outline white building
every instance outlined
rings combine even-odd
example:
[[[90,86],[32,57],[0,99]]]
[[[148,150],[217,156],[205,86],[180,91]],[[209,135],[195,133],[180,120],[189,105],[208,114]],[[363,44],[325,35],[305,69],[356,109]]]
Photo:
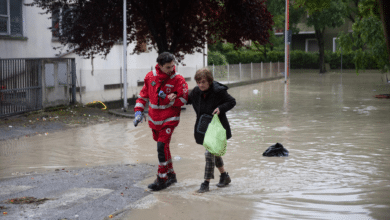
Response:
[[[58,51],[52,48],[60,46],[60,44],[49,28],[55,23],[49,14],[39,14],[43,12],[41,8],[25,6],[24,4],[32,3],[34,0],[0,0],[0,59],[11,58],[52,58],[59,57]],[[123,46],[120,44],[114,46],[106,58],[96,57],[93,59],[85,59],[73,53],[66,54],[62,54],[61,57],[66,58],[75,58],[76,62],[77,87],[81,88],[81,95],[82,103],[86,103],[94,101],[104,101],[119,100],[123,96],[119,87],[121,81],[121,71],[123,59]],[[127,79],[128,83],[127,96],[129,98],[136,96],[142,87],[142,82],[147,72],[156,65],[157,52],[153,50],[137,55],[128,55],[132,52],[135,45],[133,43],[127,47],[128,52],[127,59]],[[196,70],[207,64],[207,58],[200,53],[190,55],[186,55],[183,62],[186,66],[177,66],[178,72],[185,77],[191,88],[195,85],[193,77]],[[77,94],[77,101],[80,101],[80,94]]]

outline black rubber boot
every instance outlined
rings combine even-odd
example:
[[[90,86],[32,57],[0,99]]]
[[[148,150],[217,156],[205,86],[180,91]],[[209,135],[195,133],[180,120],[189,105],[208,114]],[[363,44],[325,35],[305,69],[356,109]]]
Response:
[[[199,190],[196,192],[200,193],[203,193],[209,191],[209,183],[206,181],[202,183]]]
[[[168,179],[166,183],[167,187],[168,187],[174,183],[178,182],[177,181],[176,176],[176,174],[168,174]]]
[[[226,171],[224,174],[223,172],[220,176],[220,180],[218,184],[217,183],[217,187],[224,187],[228,185],[231,181],[230,177]]]
[[[153,183],[148,185],[148,188],[154,191],[157,191],[167,188],[167,186],[166,181],[158,176],[157,177],[157,178]]]

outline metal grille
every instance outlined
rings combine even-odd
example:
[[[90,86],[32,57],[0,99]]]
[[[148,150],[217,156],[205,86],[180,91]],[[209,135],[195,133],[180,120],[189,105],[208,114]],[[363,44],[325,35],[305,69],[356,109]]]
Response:
[[[0,60],[0,109],[0,116],[6,116],[28,111],[37,110],[41,108],[40,89],[41,91],[40,78],[40,64],[39,60],[11,59],[4,60]]]
[[[55,59],[51,58],[49,59],[0,59],[0,117],[15,115],[20,113],[42,109],[42,108],[62,104],[69,104],[72,99],[73,103],[75,99],[74,91],[75,87],[75,59]],[[73,94],[72,98],[70,94]]]

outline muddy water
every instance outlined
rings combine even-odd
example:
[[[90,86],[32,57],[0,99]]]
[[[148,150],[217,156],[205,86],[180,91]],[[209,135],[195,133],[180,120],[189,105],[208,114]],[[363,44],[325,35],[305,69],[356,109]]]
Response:
[[[218,171],[215,170],[216,179],[211,181],[210,192],[203,194],[195,193],[203,180],[204,164],[204,148],[194,143],[193,135],[194,113],[191,106],[187,106],[187,110],[183,111],[180,124],[175,130],[171,143],[171,149],[174,166],[179,182],[167,189],[148,196],[132,206],[132,211],[126,214],[126,219],[238,219],[387,219],[390,214],[390,134],[390,100],[373,98],[373,95],[390,93],[389,86],[383,84],[378,74],[331,74],[323,75],[294,73],[286,85],[283,80],[268,82],[233,88],[228,91],[237,99],[237,106],[228,113],[232,129],[233,136],[228,143],[228,152],[224,157],[225,167],[233,180],[229,187],[220,189],[214,185],[218,182]],[[1,143],[0,148],[0,177],[9,176],[16,173],[48,170],[56,168],[90,166],[120,163],[157,163],[156,144],[152,139],[150,130],[145,122],[135,129],[129,119],[113,123],[103,124]],[[285,158],[269,158],[261,156],[268,147],[277,142],[281,143],[290,151],[290,156]],[[156,177],[151,177],[138,184],[145,188]]]

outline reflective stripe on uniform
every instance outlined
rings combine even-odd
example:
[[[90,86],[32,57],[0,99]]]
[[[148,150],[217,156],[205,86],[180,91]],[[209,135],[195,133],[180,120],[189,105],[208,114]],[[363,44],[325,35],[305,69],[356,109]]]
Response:
[[[175,76],[180,75],[177,71],[174,75],[170,76],[170,79],[173,79]]]
[[[160,173],[158,174],[160,178],[166,178],[167,177],[167,173]]]
[[[163,166],[167,166],[169,163],[172,163],[172,160],[168,160],[170,161],[163,162],[159,162],[159,165]]]
[[[179,99],[181,100],[183,104],[186,104],[187,102],[184,98],[180,97]]]
[[[151,104],[149,101],[149,107],[153,109],[166,109],[170,107],[174,104],[174,101],[172,101],[167,105],[157,105]]]
[[[139,94],[138,97],[139,98],[140,98],[147,102],[149,101],[149,98],[145,98],[140,96]]]
[[[143,107],[145,106],[141,103],[136,103],[135,107],[145,108]]]
[[[161,125],[167,122],[172,121],[179,121],[180,119],[180,117],[174,117],[168,118],[162,121],[153,121],[150,116],[148,116],[148,120],[155,125]]]
[[[159,164],[157,165],[162,166],[167,166],[168,162],[167,161],[165,162],[159,162]]]

